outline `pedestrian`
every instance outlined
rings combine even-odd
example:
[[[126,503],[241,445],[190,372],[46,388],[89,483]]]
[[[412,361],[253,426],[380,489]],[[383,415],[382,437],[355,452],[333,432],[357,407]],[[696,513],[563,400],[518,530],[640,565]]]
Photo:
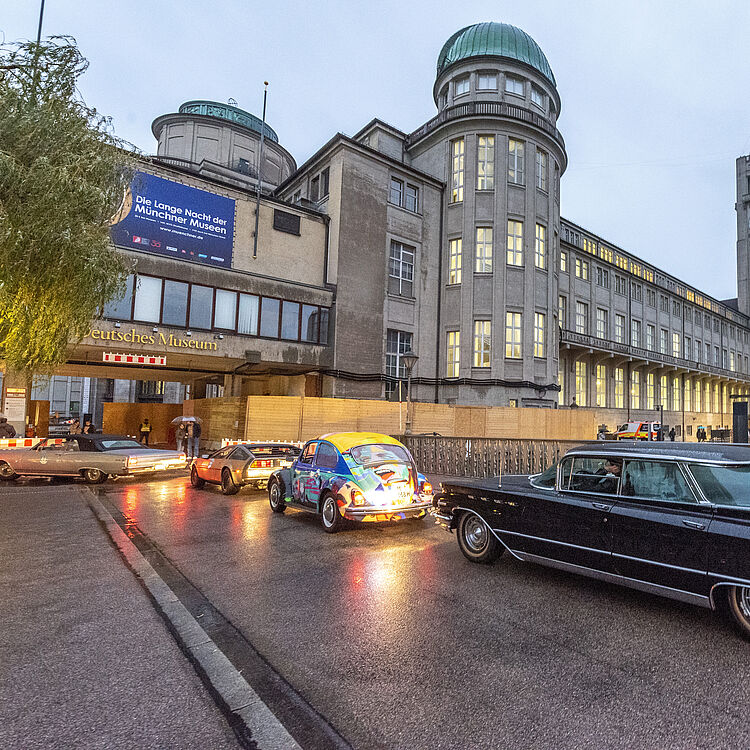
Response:
[[[7,420],[6,416],[0,416],[0,439],[7,438],[12,438],[16,437],[16,431],[14,427]]]
[[[188,455],[189,458],[197,458],[199,454],[199,450],[201,431],[201,425],[196,421],[190,421],[187,426],[187,433]]]
[[[69,434],[81,434],[82,430],[79,419],[74,419],[69,429]]]
[[[606,440],[606,432],[604,428],[600,427],[598,432],[597,435],[596,439],[600,441]]]
[[[672,427],[669,432],[669,437],[670,441],[674,442],[675,440],[675,435],[676,435],[674,427]]]
[[[180,422],[176,430],[176,435],[177,451],[181,452],[182,450],[186,435],[186,426],[184,422]]]
[[[572,399],[571,403],[569,408],[578,408],[578,404],[576,403],[576,399],[575,395]]]
[[[149,444],[149,438],[152,427],[147,417],[143,421],[140,425],[139,429],[141,437],[141,443],[148,447]]]
[[[98,431],[95,426],[90,419],[86,419],[83,426],[82,431],[81,429],[82,434],[92,434]]]

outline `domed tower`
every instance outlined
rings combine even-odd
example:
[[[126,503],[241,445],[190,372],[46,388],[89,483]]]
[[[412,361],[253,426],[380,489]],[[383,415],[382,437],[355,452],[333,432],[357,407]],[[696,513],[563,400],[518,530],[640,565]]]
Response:
[[[200,100],[183,103],[177,113],[164,114],[152,122],[152,131],[158,142],[157,156],[168,163],[186,167],[203,175],[233,182],[242,187],[255,189],[257,182],[258,160],[261,132],[264,136],[262,176],[262,190],[270,192],[293,173],[297,166],[292,155],[278,143],[278,137],[274,130],[259,118],[231,104]]]
[[[550,405],[557,400],[558,338],[559,179],[568,164],[564,141],[556,126],[561,104],[554,76],[544,53],[530,36],[518,28],[502,23],[482,23],[463,28],[448,39],[438,57],[434,96],[439,114],[407,138],[406,146],[412,165],[442,179],[446,185],[443,210],[440,372],[440,401],[495,405]]]

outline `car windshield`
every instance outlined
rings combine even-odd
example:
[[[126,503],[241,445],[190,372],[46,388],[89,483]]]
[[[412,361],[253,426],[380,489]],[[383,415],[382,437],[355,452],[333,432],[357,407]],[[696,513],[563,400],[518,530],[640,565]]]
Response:
[[[543,472],[533,476],[530,480],[531,484],[538,487],[548,489],[552,489],[555,487],[557,471],[557,464],[555,463],[549,467]]]
[[[730,505],[746,507],[750,507],[750,464],[732,465],[722,465],[690,464],[690,469],[708,500],[719,505]]]
[[[145,447],[134,440],[126,439],[113,439],[111,440],[101,440],[99,443],[103,450],[130,449],[142,449]]]
[[[360,464],[365,464],[394,461],[409,463],[410,459],[409,455],[405,448],[399,445],[373,444],[368,445],[357,446],[350,449],[350,454],[355,461]]]

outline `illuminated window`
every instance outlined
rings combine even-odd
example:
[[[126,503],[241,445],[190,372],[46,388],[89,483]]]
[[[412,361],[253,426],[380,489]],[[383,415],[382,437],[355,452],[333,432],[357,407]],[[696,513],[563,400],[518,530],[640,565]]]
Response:
[[[508,182],[520,185],[524,184],[524,142],[513,139],[509,139]]]
[[[686,378],[684,382],[683,395],[683,402],[685,411],[691,411],[691,404],[692,400],[691,395],[691,386],[690,379]]]
[[[672,356],[678,358],[680,357],[681,351],[680,334],[675,331],[672,335]]]
[[[506,260],[508,265],[514,265],[519,266],[523,264],[523,222],[512,220],[508,220],[507,225],[507,255]]]
[[[506,312],[506,344],[505,355],[509,358],[521,358],[521,313]]]
[[[589,279],[589,265],[588,261],[577,258],[575,260],[575,276],[581,279],[588,281]]]
[[[624,408],[624,368],[615,368],[614,373],[614,402],[615,408]]]
[[[640,371],[632,371],[630,374],[630,399],[631,409],[640,409]]]
[[[660,352],[663,354],[668,354],[668,329],[660,329]]]
[[[448,284],[454,284],[461,283],[462,267],[462,238],[457,238],[449,241],[449,275]]]
[[[664,409],[668,409],[669,402],[668,401],[668,379],[666,375],[662,375],[660,378],[660,404]]]
[[[615,314],[615,341],[619,343],[625,343],[625,316],[620,314]]]
[[[693,407],[696,412],[701,412],[701,391],[700,382],[697,380],[694,381],[693,396],[694,394],[693,403]]]
[[[535,265],[537,268],[544,269],[546,268],[546,227],[537,223],[536,226],[535,249]]]
[[[597,308],[596,313],[596,337],[603,339],[608,339],[608,310],[601,308]]]
[[[447,377],[452,378],[459,377],[460,351],[460,331],[447,331]]]
[[[477,227],[476,233],[475,272],[488,273],[492,272],[493,236],[493,231],[491,227]]]
[[[655,341],[655,326],[651,324],[647,324],[646,331],[646,348],[650,351],[654,351]]]
[[[582,361],[576,361],[575,366],[575,393],[577,406],[585,407],[587,404],[587,363]]]
[[[560,327],[565,330],[567,327],[567,297],[560,295],[558,297],[558,322]]]
[[[631,346],[636,347],[641,347],[641,321],[635,320],[631,320]]]
[[[491,321],[474,321],[474,352],[473,367],[490,367],[491,341]]]
[[[545,357],[545,322],[546,316],[542,313],[535,313],[534,322],[534,357]]]
[[[576,333],[585,334],[588,332],[587,324],[588,322],[588,305],[585,303],[577,301],[576,304],[576,318],[575,322],[576,328]]]
[[[674,376],[672,383],[672,407],[673,411],[679,411],[681,407],[680,404],[681,389],[680,386],[680,380],[678,376]]]
[[[646,397],[647,401],[646,408],[654,410],[655,406],[655,377],[654,373],[648,373],[646,381]]]
[[[494,189],[494,145],[495,141],[494,136],[479,136],[478,141],[477,186],[477,190],[490,190]]]
[[[451,142],[452,160],[451,197],[451,203],[461,202],[463,199],[464,173],[464,139],[461,138]]]
[[[536,150],[536,187],[545,191],[547,190],[547,177],[548,155],[544,151]]]
[[[595,406],[600,407],[606,407],[606,365],[597,365],[595,378],[596,396]]]
[[[561,250],[560,253],[560,272],[568,272],[568,262],[567,264],[568,255],[567,251]]]

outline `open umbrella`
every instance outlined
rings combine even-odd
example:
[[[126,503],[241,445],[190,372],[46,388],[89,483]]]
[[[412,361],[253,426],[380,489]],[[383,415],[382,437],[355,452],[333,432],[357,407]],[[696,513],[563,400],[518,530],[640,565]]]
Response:
[[[196,416],[178,416],[171,421],[171,424],[178,424],[192,422],[196,422],[201,423],[202,419]]]

